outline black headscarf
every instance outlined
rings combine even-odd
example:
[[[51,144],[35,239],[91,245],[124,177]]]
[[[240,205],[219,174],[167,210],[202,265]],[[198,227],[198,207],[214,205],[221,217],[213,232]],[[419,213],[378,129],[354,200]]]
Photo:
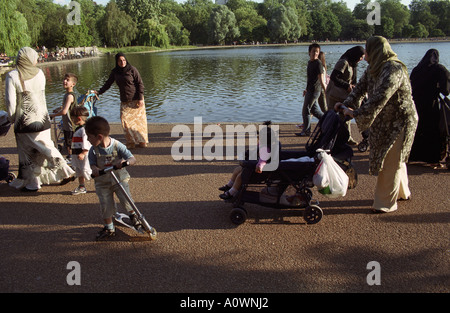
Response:
[[[130,70],[131,69],[131,65],[128,61],[124,54],[122,53],[117,53],[115,56],[116,67],[112,70],[115,72],[119,74],[122,74]],[[119,59],[120,57],[124,57],[126,61],[126,66],[124,67],[120,67],[118,64]]]
[[[364,48],[361,46],[356,46],[347,50],[341,57],[341,59],[346,59],[348,62],[352,67],[356,67],[357,63],[361,60],[360,59],[364,54]]]
[[[437,88],[437,84],[436,80],[442,75],[439,75],[441,65],[439,65],[439,54],[438,50],[434,49],[429,49],[421,60],[418,64],[412,71],[410,76],[413,95],[416,99],[420,96],[428,94],[432,94],[431,98],[437,98],[439,91]],[[445,89],[445,83],[441,82],[444,84]]]

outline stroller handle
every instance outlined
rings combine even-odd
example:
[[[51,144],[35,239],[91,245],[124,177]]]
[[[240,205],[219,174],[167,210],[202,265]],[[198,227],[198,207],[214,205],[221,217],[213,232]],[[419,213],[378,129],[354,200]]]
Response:
[[[338,111],[336,112],[344,114],[344,110],[348,108],[344,105],[342,104],[338,107]],[[353,118],[347,115],[344,115],[344,122],[350,121],[352,118],[353,120]]]
[[[114,170],[120,169],[116,166],[111,166],[109,167],[108,167],[99,171],[99,175],[97,176],[101,176]],[[129,162],[127,161],[125,161],[121,163],[121,168],[128,166],[129,166]],[[95,176],[91,175],[92,178],[95,178]]]

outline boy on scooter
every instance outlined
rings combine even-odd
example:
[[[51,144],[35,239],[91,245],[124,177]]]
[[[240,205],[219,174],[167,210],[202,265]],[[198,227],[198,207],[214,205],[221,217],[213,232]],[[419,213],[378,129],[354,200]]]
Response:
[[[121,184],[130,196],[129,183],[130,176],[126,169],[122,167],[122,162],[127,161],[129,165],[134,165],[136,160],[132,153],[127,149],[125,145],[109,136],[110,128],[108,121],[102,117],[98,116],[94,116],[87,120],[85,126],[85,130],[89,141],[92,145],[88,155],[89,162],[92,170],[92,175],[95,180],[95,185],[96,193],[99,199],[102,211],[102,216],[104,220],[104,227],[97,235],[96,240],[105,240],[115,236],[115,230],[112,218],[116,211],[116,207],[114,201],[114,194],[116,194],[122,206],[126,209],[129,214],[132,225],[138,224],[137,216],[126,198],[120,190],[120,186],[116,184],[111,175],[99,175],[99,171],[108,167],[115,166],[116,170],[114,172]]]

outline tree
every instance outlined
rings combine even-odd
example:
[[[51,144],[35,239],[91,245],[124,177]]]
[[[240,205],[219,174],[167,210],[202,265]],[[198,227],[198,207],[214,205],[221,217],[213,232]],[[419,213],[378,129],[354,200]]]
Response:
[[[438,23],[438,17],[432,14],[430,9],[429,2],[425,0],[413,0],[410,5],[411,16],[410,23],[417,28],[415,31],[416,35],[420,33],[419,39],[423,37],[422,27],[425,27],[427,34],[426,38],[430,31],[434,29]],[[422,26],[418,26],[419,23]]]
[[[309,37],[316,39],[328,39],[333,40],[338,38],[341,31],[341,26],[338,19],[329,8],[325,8],[320,10],[314,10],[311,14],[311,23]]]
[[[39,12],[38,7],[35,0],[22,0],[17,2],[17,11],[23,14],[27,21],[27,33],[30,37],[31,45],[35,46],[39,44],[39,36],[42,31],[45,18],[46,17]]]
[[[264,28],[267,26],[267,21],[263,17],[259,15],[254,5],[244,0],[231,0],[227,2],[227,6],[232,10],[235,15],[240,34],[239,41],[245,42],[249,41],[256,40],[253,35],[254,29],[259,27]]]
[[[19,49],[30,44],[30,37],[27,33],[27,21],[23,15],[17,11],[16,2],[8,0],[0,0],[0,51],[12,56],[16,55]]]
[[[279,5],[274,11],[271,18],[268,22],[267,27],[268,27],[271,39],[275,41],[296,40],[301,36],[301,29],[298,20],[297,16],[294,9],[289,7],[287,8],[283,5]]]
[[[431,13],[432,14],[438,18],[438,22],[436,26],[436,28],[440,30],[446,35],[450,35],[450,1],[446,0],[437,0],[429,2],[430,11]]]
[[[149,46],[160,47],[164,48],[168,47],[169,43],[169,38],[164,25],[160,24],[157,20],[153,19],[146,19],[142,24],[142,28],[140,34],[139,42],[144,45]]]
[[[227,6],[223,5],[219,5],[213,8],[208,22],[208,28],[209,42],[213,43],[224,44],[226,40],[232,41],[239,36],[239,30],[236,24],[236,19],[234,14]]]
[[[105,13],[103,21],[103,31],[105,39],[107,45],[111,46],[115,46],[119,48],[127,45],[131,43],[131,41],[135,39],[138,31],[136,24],[130,16],[124,12],[120,10],[114,0],[111,0],[108,4],[105,9]]]
[[[208,39],[208,21],[214,5],[211,0],[188,0],[182,4],[183,11],[178,17],[183,24],[183,25],[190,33],[190,38],[191,42],[196,43],[207,43]]]

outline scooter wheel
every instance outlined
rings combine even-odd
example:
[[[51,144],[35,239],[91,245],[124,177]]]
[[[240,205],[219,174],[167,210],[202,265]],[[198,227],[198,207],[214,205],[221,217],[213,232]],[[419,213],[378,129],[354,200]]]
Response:
[[[306,224],[315,224],[319,222],[322,218],[323,216],[323,212],[321,208],[316,205],[309,205],[309,206],[305,208],[303,215],[304,220],[308,223]]]
[[[233,224],[239,225],[245,222],[247,218],[247,213],[245,209],[241,208],[233,208],[230,214],[230,218]]]
[[[151,231],[147,232],[151,240],[156,240],[157,236],[157,232],[155,228],[152,228]]]

